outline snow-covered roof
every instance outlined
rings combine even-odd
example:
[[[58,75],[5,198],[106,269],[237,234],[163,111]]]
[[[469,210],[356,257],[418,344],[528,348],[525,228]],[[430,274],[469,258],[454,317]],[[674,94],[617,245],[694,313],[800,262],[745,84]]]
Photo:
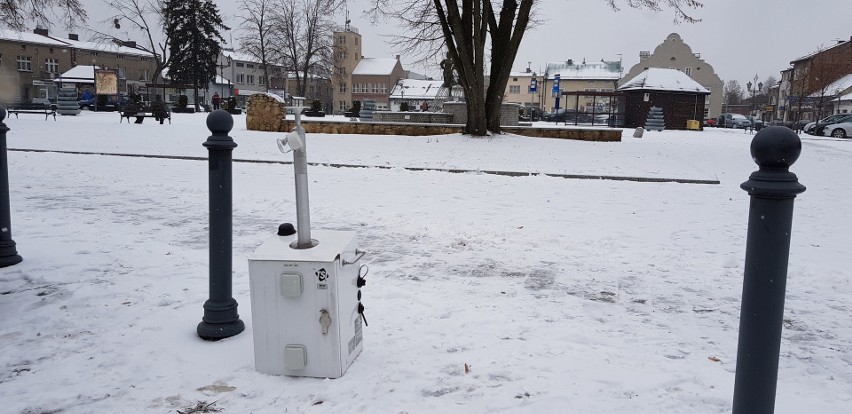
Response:
[[[411,99],[434,100],[437,96],[444,81],[433,80],[401,79],[393,88],[390,95],[390,99]]]
[[[354,75],[390,75],[398,61],[397,59],[391,58],[362,58],[357,66],[352,73]]]
[[[839,93],[843,93],[852,88],[852,72],[826,86],[825,89],[811,95],[811,97],[818,97],[824,95],[830,96]]]
[[[618,88],[619,91],[630,90],[655,90],[662,91],[693,92],[709,94],[711,92],[684,73],[676,69],[658,68],[649,68],[638,75]]]
[[[808,59],[832,49],[843,45],[847,43],[847,41],[841,41],[834,45],[825,49],[819,50],[816,51],[801,57],[795,59],[790,61],[790,64]]]
[[[118,54],[138,56],[144,56],[151,57],[150,53],[137,48],[133,48],[107,41],[103,42],[99,42],[83,41],[67,39],[60,39],[55,37],[51,37],[52,39],[66,43],[76,49],[106,52]]]
[[[531,72],[519,71],[513,71],[511,72],[510,73],[510,77],[532,77],[535,75]]]
[[[253,56],[249,54],[238,52],[228,49],[223,49],[221,53],[223,56],[228,57],[235,61],[247,62],[261,64],[260,60]]]
[[[56,82],[71,83],[94,83],[94,75],[95,69],[99,69],[101,67],[88,65],[78,65],[61,74],[60,76],[55,79]]]
[[[594,79],[605,80],[617,80],[622,76],[621,63],[617,61],[613,62],[600,61],[602,62],[574,63],[571,60],[566,62],[550,63],[547,64],[546,74],[548,79],[554,79],[555,75],[559,74],[562,80],[570,79],[583,80],[590,80]]]
[[[33,43],[56,46],[70,46],[66,42],[57,40],[49,37],[33,33],[25,32],[18,32],[14,31],[0,30],[0,39],[13,41],[17,41],[29,43]]]

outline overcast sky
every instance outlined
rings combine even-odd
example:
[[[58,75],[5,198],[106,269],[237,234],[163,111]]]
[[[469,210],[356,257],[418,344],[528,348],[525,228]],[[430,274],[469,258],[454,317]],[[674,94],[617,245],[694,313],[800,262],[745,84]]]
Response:
[[[638,62],[639,51],[652,51],[672,32],[678,33],[686,43],[708,63],[724,81],[735,79],[743,85],[757,76],[761,82],[769,76],[780,78],[779,72],[788,67],[790,60],[835,44],[837,39],[850,40],[852,33],[852,0],[811,0],[806,2],[795,0],[703,0],[706,7],[692,11],[693,16],[703,20],[694,24],[673,24],[673,11],[667,9],[660,12],[630,9],[625,5],[620,12],[613,12],[604,0],[538,0],[538,15],[544,22],[525,36],[514,65],[515,70],[524,70],[528,64],[539,73],[548,63],[572,59],[576,61],[623,60],[625,71]],[[363,56],[368,57],[391,57],[401,53],[404,68],[439,76],[436,68],[409,67],[406,63],[415,60],[387,45],[385,36],[394,35],[394,27],[387,25],[373,26],[362,13],[370,4],[370,0],[349,0],[350,18],[363,37]],[[102,0],[82,0],[89,8],[90,26],[108,28],[99,21],[108,15]],[[236,27],[239,0],[216,0],[228,25]],[[344,18],[341,12],[337,20],[343,23]]]

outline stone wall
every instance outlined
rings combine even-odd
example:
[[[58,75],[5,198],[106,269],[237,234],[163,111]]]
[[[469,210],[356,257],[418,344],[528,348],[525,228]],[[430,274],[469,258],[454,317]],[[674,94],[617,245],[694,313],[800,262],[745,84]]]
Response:
[[[303,120],[302,125],[307,133],[346,134],[385,135],[420,136],[454,134],[463,133],[464,125],[438,124],[413,124],[362,122],[326,122],[322,121],[312,122]],[[566,139],[605,142],[621,142],[622,130],[617,128],[591,129],[543,128],[522,127],[503,127],[503,132],[532,137]],[[283,131],[288,131],[295,127],[295,120],[288,120],[283,121]]]
[[[445,113],[452,114],[454,123],[461,124],[467,124],[466,102],[445,102],[443,105],[443,110]],[[501,126],[517,126],[520,105],[512,103],[503,103],[501,107]]]
[[[437,124],[449,124],[453,123],[453,118],[452,114],[432,112],[389,112],[383,111],[374,113],[374,120],[380,122],[420,123]]]
[[[266,94],[255,94],[248,98],[248,108],[246,118],[246,126],[249,130],[281,132],[291,130],[292,128],[287,129],[284,125],[283,119],[285,115],[285,106],[283,102]]]

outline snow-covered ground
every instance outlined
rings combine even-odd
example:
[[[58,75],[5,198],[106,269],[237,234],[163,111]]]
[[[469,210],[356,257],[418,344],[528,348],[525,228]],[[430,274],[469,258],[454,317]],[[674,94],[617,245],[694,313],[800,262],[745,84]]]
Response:
[[[725,413],[731,409],[749,196],[738,187],[756,167],[749,156],[750,135],[738,130],[647,132],[642,140],[625,131],[621,143],[597,143],[511,136],[477,138],[455,135],[425,137],[308,135],[308,161],[396,168],[309,167],[311,220],[315,229],[356,230],[370,270],[363,300],[370,325],[364,328],[364,351],[343,377],[335,380],[268,376],[255,372],[247,257],[284,222],[296,222],[292,165],[234,162],[234,295],[247,331],[220,342],[205,342],[195,335],[208,294],[207,165],[205,160],[80,154],[70,152],[207,157],[205,114],[175,114],[172,124],[119,124],[118,114],[87,113],[45,121],[33,114],[7,120],[13,237],[24,262],[0,270],[0,402],[3,413],[176,413],[207,402],[224,413]],[[852,141],[804,137],[802,155],[792,169],[809,189],[796,199],[776,413],[845,413],[852,407],[852,269],[850,265]],[[243,116],[235,116],[235,160],[291,161],[274,143],[281,134],[246,131]],[[470,172],[409,171],[404,167],[719,180],[719,185],[567,179],[538,175],[510,177]]]

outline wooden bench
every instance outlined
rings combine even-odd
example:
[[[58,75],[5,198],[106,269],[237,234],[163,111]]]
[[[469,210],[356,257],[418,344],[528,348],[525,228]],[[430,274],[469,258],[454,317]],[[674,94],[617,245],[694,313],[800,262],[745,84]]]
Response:
[[[144,107],[139,109],[123,110],[119,111],[120,117],[120,124],[126,118],[130,124],[131,118],[136,118],[136,123],[141,123],[146,118],[158,118],[158,116],[151,107]],[[159,117],[163,120],[168,119],[170,125],[171,121],[171,111],[167,109],[167,110],[160,112]]]
[[[44,114],[46,121],[51,114],[56,121],[56,110],[50,105],[39,103],[21,103],[19,104],[11,104],[7,109],[8,114],[15,114],[17,120],[18,114],[23,113]]]

